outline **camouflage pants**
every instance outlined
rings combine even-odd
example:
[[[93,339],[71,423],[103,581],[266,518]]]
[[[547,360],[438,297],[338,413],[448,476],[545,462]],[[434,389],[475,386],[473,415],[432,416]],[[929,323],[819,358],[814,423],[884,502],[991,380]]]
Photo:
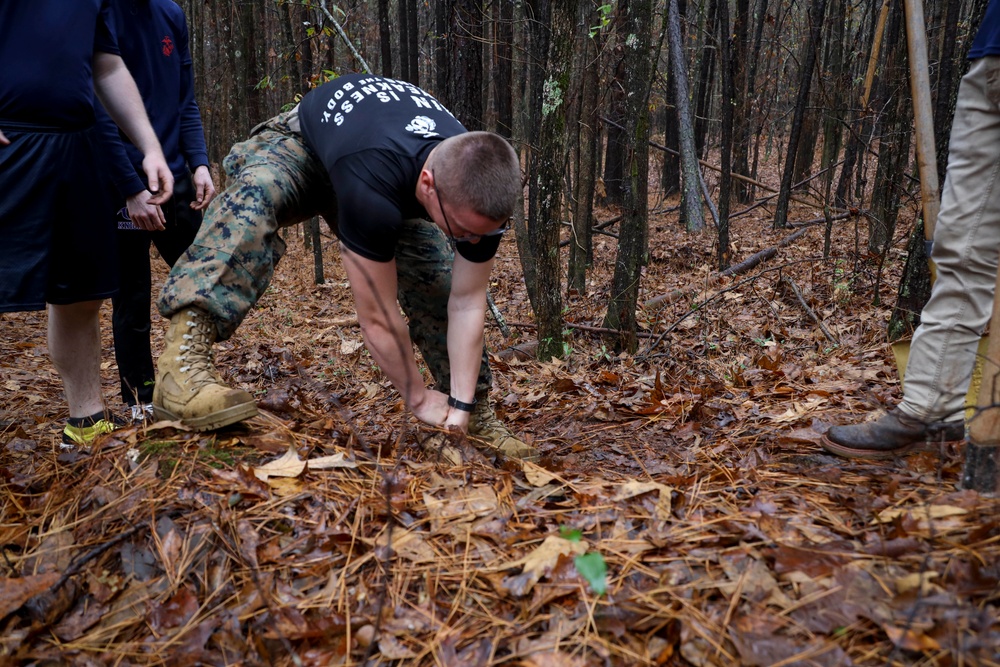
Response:
[[[298,134],[288,127],[288,114],[282,114],[260,126],[250,139],[235,145],[223,162],[229,185],[210,203],[196,239],[171,270],[158,302],[159,312],[166,318],[190,306],[208,313],[215,322],[219,341],[230,337],[270,284],[276,265],[285,252],[285,244],[278,234],[279,229],[321,215],[336,229],[336,200],[324,167]],[[432,223],[422,220],[405,220],[396,249],[399,303],[408,319],[410,332],[440,390],[448,392],[450,377],[447,347],[447,306],[450,290],[453,252],[443,233]],[[492,381],[485,348],[475,395],[485,399]]]

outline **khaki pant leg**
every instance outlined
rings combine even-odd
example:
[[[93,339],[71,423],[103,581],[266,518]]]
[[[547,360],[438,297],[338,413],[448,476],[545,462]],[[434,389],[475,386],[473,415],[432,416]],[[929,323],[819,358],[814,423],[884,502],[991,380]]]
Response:
[[[924,421],[961,419],[975,359],[978,340],[990,318],[1000,250],[1000,57],[986,57],[975,61],[961,82],[950,142],[949,161],[932,253],[938,275],[929,300],[921,314],[921,323],[915,333],[905,374],[903,411]]]

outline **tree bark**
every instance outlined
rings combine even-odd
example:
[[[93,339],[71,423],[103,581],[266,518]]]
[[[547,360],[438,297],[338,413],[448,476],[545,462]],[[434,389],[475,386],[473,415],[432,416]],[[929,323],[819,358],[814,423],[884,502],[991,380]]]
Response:
[[[570,0],[538,0],[527,3],[532,15],[528,17],[532,34],[528,56],[530,63],[527,97],[529,104],[528,144],[532,146],[528,167],[528,197],[527,248],[519,241],[523,263],[528,260],[534,264],[535,283],[533,292],[529,294],[535,314],[539,340],[538,355],[541,360],[564,356],[560,268],[558,244],[562,213],[563,175],[566,163],[565,148],[565,96],[568,92],[569,74],[565,65],[571,55],[573,4]]]
[[[678,5],[678,0],[668,0],[668,39],[670,51],[670,63],[675,87],[678,115],[678,127],[683,179],[682,187],[683,210],[686,227],[689,232],[700,232],[704,227],[704,213],[701,206],[700,189],[701,178],[699,168],[689,101],[689,93],[686,63],[683,53]]]
[[[436,39],[434,52],[435,56],[435,76],[436,94],[444,101],[448,94],[449,81],[451,74],[451,64],[450,57],[452,36],[450,32],[451,18],[454,8],[455,0],[438,0],[434,5],[434,12]]]
[[[574,211],[568,265],[568,290],[581,295],[586,294],[586,276],[593,259],[592,236],[594,190],[596,179],[596,160],[599,119],[598,112],[599,73],[595,62],[599,49],[599,34],[590,35],[590,26],[596,25],[600,14],[593,2],[579,3],[576,24],[576,54],[574,58],[578,93],[575,117],[576,122],[574,143],[576,147]]]
[[[814,0],[813,8],[810,17],[810,27],[809,36],[801,59],[802,65],[797,98],[789,137],[789,141],[783,173],[776,209],[774,223],[774,228],[785,228],[795,168],[795,158],[802,131],[803,121],[807,111],[806,106],[809,98],[810,88],[822,24],[826,8],[826,0]]]
[[[448,89],[445,103],[456,117],[468,130],[481,130],[483,126],[483,105],[482,101],[483,79],[482,44],[484,40],[484,24],[480,5],[474,0],[456,0],[451,17],[450,32],[451,64]]]
[[[634,352],[638,346],[636,312],[642,266],[647,263],[648,203],[649,121],[648,98],[652,77],[651,32],[653,0],[630,0],[625,11],[625,34],[629,36],[625,44],[625,86],[629,93],[626,104],[624,123],[628,140],[626,167],[627,181],[622,204],[622,220],[619,226],[619,241],[612,287],[612,293],[604,323],[605,328],[618,330],[618,337],[613,343],[616,350]]]
[[[514,0],[498,0],[496,7],[494,54],[493,68],[494,96],[496,106],[497,124],[495,131],[508,138],[513,137],[513,107],[512,103],[513,79],[514,4]]]
[[[418,65],[419,49],[419,36],[420,32],[417,9],[417,0],[398,0],[406,6],[407,20],[407,55],[409,60],[407,69],[408,73],[408,81],[418,86],[420,85],[420,74]]]
[[[409,67],[409,36],[408,38],[409,27],[408,23],[409,15],[407,11],[405,0],[397,0],[397,7],[398,48],[400,71],[399,76],[400,80],[409,81],[410,76]]]
[[[751,60],[749,37],[749,27],[750,15],[749,0],[736,0],[736,16],[732,31],[733,37],[731,56],[732,61],[734,126],[733,125],[732,172],[746,176],[750,174],[749,164],[750,128],[752,115],[748,87],[749,64]],[[732,184],[733,191],[738,202],[746,203],[750,201],[750,188],[746,182],[737,179]]]
[[[892,89],[886,91],[886,99],[891,101],[879,122],[879,154],[874,181],[880,185],[873,190],[867,244],[870,254],[881,256],[887,252],[894,234],[897,217],[904,190],[903,176],[909,163],[911,127],[912,123],[909,80],[906,49],[897,47],[902,35],[903,8],[896,6],[890,10],[887,36],[885,74],[883,85],[892,85]]]
[[[393,77],[391,38],[391,28],[389,20],[389,0],[378,0],[378,18],[380,45],[381,63],[381,72],[383,76],[389,77]]]
[[[613,76],[606,88],[606,113],[616,124],[606,128],[606,140],[603,181],[604,188],[603,205],[616,206],[622,204],[623,190],[625,144],[628,140],[621,128],[626,100],[624,61],[622,38],[625,33],[622,24],[623,18],[628,10],[628,0],[623,0],[619,3],[615,19],[617,40],[611,55],[614,60]]]
[[[718,209],[718,232],[717,265],[720,271],[725,270],[730,265],[731,259],[729,215],[731,202],[732,179],[731,172],[732,168],[733,130],[736,103],[735,68],[729,25],[729,7],[724,2],[719,8],[718,18],[720,55],[721,84],[722,92],[720,106],[721,115],[720,186]]]
[[[711,113],[712,89],[713,91],[716,54],[716,48],[715,37],[717,29],[720,0],[711,0],[708,6],[708,13],[701,33],[705,35],[703,47],[700,51],[701,58],[695,98],[696,98],[695,121],[694,129],[696,146],[699,157],[705,157],[706,136],[708,132],[708,123]]]

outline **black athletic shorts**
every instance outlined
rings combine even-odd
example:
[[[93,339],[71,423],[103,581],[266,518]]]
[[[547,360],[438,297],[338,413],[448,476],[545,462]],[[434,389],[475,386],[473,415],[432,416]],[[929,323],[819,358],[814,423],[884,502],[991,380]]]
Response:
[[[0,147],[0,312],[42,310],[48,302],[62,305],[111,297],[118,288],[117,253],[113,190],[104,162],[97,127],[76,131],[18,125],[0,120],[0,128],[12,143]]]

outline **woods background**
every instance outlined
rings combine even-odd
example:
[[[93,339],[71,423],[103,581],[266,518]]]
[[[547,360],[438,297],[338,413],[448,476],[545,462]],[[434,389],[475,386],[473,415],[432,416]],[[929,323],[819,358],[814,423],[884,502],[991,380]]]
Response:
[[[342,73],[365,69],[351,51],[356,51],[374,72],[419,84],[444,102],[467,128],[493,130],[509,138],[522,151],[527,179],[525,209],[516,216],[518,248],[538,329],[540,358],[562,355],[562,294],[586,294],[592,235],[617,222],[618,259],[604,324],[616,349],[634,350],[641,268],[647,262],[647,215],[680,192],[680,220],[693,233],[708,228],[704,243],[715,243],[719,271],[744,258],[732,256],[728,229],[750,210],[766,205],[776,227],[787,227],[790,201],[815,207],[827,225],[826,235],[862,228],[856,259],[882,264],[895,237],[898,212],[904,203],[920,196],[913,146],[913,118],[903,0],[622,0],[618,2],[418,0],[331,3],[306,0],[180,0],[189,20],[197,89],[212,160],[218,162],[255,124],[291,106],[308,89]],[[954,103],[967,52],[988,0],[927,0],[924,5],[939,179],[943,181]],[[919,223],[909,244],[909,261],[889,334],[894,340],[911,330],[930,289]],[[759,165],[776,159],[781,165],[780,183],[760,179]],[[572,226],[566,257],[560,257],[560,229]],[[596,220],[594,206],[621,213],[607,221]],[[859,225],[837,225],[853,218]]]

